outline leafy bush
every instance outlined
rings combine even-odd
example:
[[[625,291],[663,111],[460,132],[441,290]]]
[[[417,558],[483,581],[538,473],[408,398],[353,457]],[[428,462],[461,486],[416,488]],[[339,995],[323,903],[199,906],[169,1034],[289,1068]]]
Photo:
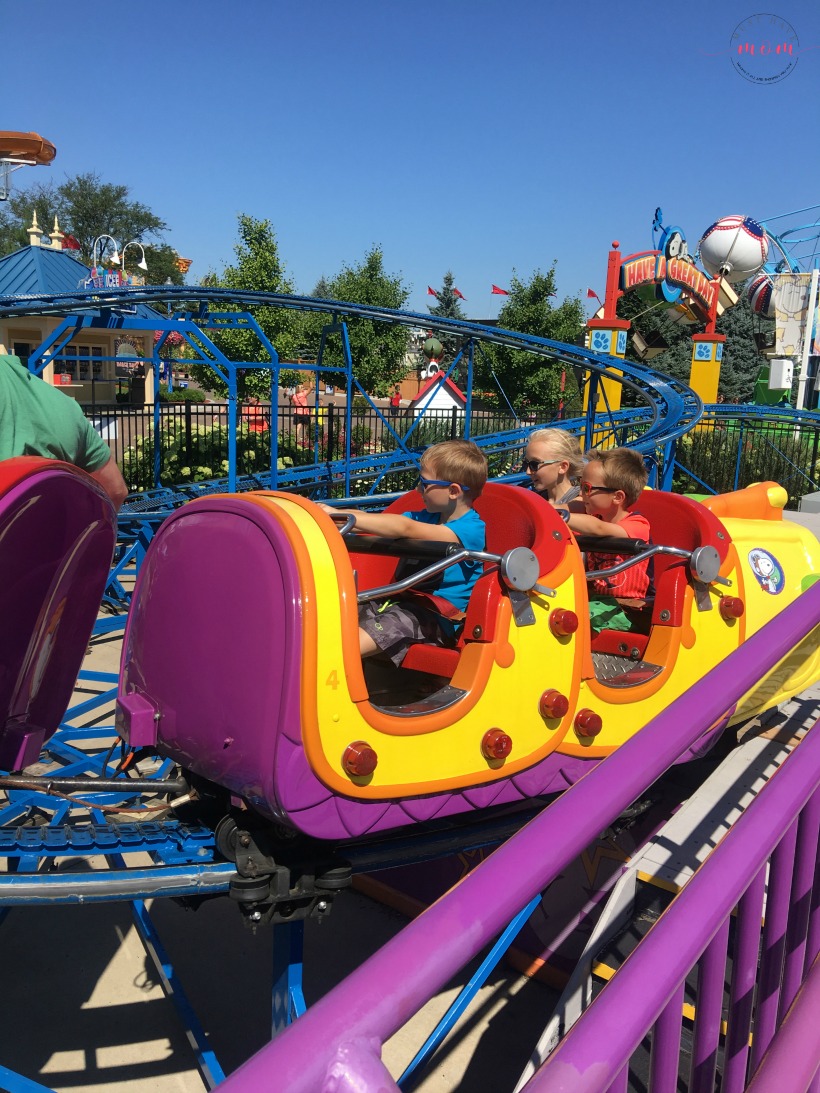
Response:
[[[818,448],[815,430],[799,431],[792,425],[782,425],[770,422],[736,422],[732,421],[698,428],[678,441],[676,459],[683,466],[676,468],[673,480],[673,490],[677,492],[701,492],[704,485],[718,492],[730,491],[760,481],[777,481],[789,492],[789,506],[794,506],[800,497],[816,488],[818,477]]]
[[[369,427],[361,423],[352,424],[351,433],[351,450],[352,454],[357,455],[363,454],[369,450],[372,438],[372,433]]]
[[[451,439],[453,435],[453,421],[450,413],[432,416],[428,413],[422,417],[409,437],[409,443],[413,449],[423,449],[432,444]],[[455,435],[462,436],[464,428],[464,415],[460,413],[457,417]],[[415,422],[410,420],[404,434],[406,437],[409,429]]]
[[[166,403],[179,403],[188,402],[200,404],[207,401],[205,393],[199,389],[175,387],[170,393],[165,385],[161,385],[159,395],[160,402]]]
[[[211,427],[195,425],[188,431],[183,421],[164,421],[160,441],[161,458],[160,477],[163,485],[177,485],[223,477],[228,474],[228,430],[226,425]],[[270,467],[271,450],[270,432],[258,433],[241,424],[237,431],[237,475],[265,473]],[[123,474],[131,489],[146,489],[154,487],[154,442],[152,436],[136,439],[134,445],[125,450],[123,461]],[[293,458],[298,451],[286,445],[279,449],[278,469],[290,467],[296,462],[305,462],[304,453],[300,459]]]

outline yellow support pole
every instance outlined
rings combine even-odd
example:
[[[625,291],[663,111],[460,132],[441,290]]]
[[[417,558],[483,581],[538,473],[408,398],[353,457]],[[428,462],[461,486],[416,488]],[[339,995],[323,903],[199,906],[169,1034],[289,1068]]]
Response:
[[[627,341],[627,334],[631,324],[628,320],[591,318],[587,323],[590,350],[624,360]],[[613,412],[621,408],[622,385],[619,380],[623,373],[613,368],[611,372],[612,379],[601,379],[598,394],[599,406],[605,406]],[[584,389],[584,411],[588,410],[589,384]],[[591,446],[598,446],[597,441]]]
[[[717,402],[718,387],[725,335],[704,333],[692,336],[692,353],[689,385],[700,397],[705,404]]]

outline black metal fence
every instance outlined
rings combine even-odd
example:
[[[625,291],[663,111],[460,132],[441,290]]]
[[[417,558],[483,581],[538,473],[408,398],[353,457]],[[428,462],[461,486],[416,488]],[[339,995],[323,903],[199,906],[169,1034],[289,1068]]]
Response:
[[[154,417],[152,408],[125,404],[98,404],[92,405],[82,405],[83,411],[109,446],[118,464],[122,467],[143,455],[142,446],[152,438]],[[170,404],[161,406],[160,414],[161,428],[164,433],[174,432],[178,429],[186,430],[189,438],[189,449],[193,454],[197,448],[195,438],[201,429],[209,430],[227,426],[226,406],[217,404]],[[152,483],[140,481],[139,486],[144,488]]]
[[[348,446],[344,408],[331,404],[312,411],[308,422],[298,421],[290,405],[241,407],[237,443],[237,475],[258,474],[270,468],[272,432],[278,435],[279,465],[281,469],[330,460],[371,455],[377,458],[398,448],[400,437],[411,450],[420,451],[432,443],[464,435],[464,412],[456,408],[441,411],[429,410],[420,418],[405,407],[395,416],[370,409],[353,413]],[[673,489],[682,492],[724,492],[763,480],[776,480],[788,490],[790,507],[795,508],[803,495],[820,489],[820,431],[814,425],[789,423],[777,418],[709,416],[678,442]],[[225,477],[228,472],[228,424],[226,403],[163,403],[160,407],[159,453],[161,483],[174,485]],[[82,407],[111,448],[131,490],[151,490],[155,482],[154,414],[150,407],[99,405]],[[524,427],[527,423],[508,414],[477,410],[471,417],[471,436],[481,436]],[[628,443],[644,430],[637,426],[632,429],[617,429],[603,443]],[[494,476],[514,469],[500,450],[490,459]]]
[[[707,417],[688,434],[678,441],[673,489],[682,492],[723,492],[742,488],[754,482],[772,480],[782,485],[789,493],[789,508],[796,508],[801,497],[820,488],[820,468],[818,464],[820,430],[811,423],[789,423],[781,419],[739,416],[735,417]]]
[[[460,410],[428,410],[419,419],[406,407],[393,416],[387,407],[383,414],[371,409],[352,413],[349,442],[344,408],[332,404],[312,409],[308,420],[297,419],[292,407],[248,404],[240,408],[237,442],[237,474],[254,474],[270,468],[272,431],[277,433],[280,468],[351,456],[380,455],[395,450],[403,440],[411,449],[420,450],[432,443],[464,435],[464,412]],[[159,475],[163,484],[194,482],[225,476],[228,471],[228,415],[226,403],[161,403],[159,410]],[[82,406],[110,447],[131,491],[151,489],[155,484],[154,412],[152,408],[119,404]],[[514,428],[522,423],[511,415],[478,410],[471,417],[471,435],[480,436]]]

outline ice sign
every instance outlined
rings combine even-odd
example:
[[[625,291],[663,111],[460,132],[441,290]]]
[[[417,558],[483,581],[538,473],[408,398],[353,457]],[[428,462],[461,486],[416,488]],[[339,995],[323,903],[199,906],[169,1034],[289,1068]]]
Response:
[[[89,272],[89,276],[84,283],[86,288],[103,289],[117,288],[121,286],[122,282],[121,275],[118,270],[108,269],[101,269],[93,266]]]

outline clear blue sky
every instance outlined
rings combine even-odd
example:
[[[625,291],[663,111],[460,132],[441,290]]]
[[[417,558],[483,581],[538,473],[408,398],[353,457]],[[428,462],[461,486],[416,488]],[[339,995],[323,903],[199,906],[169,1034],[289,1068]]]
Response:
[[[451,268],[471,318],[494,316],[503,297],[489,295],[492,282],[507,287],[513,268],[523,279],[556,261],[559,295],[585,294],[589,285],[603,297],[607,251],[616,238],[625,253],[649,248],[655,206],[686,232],[691,250],[712,221],[735,212],[761,219],[820,203],[820,2],[773,0],[774,11],[797,31],[801,52],[794,70],[779,82],[752,84],[732,68],[729,40],[736,26],[759,10],[757,0],[696,0],[683,4],[503,0],[308,0],[286,4],[276,0],[141,0],[137,4],[0,0],[3,53],[0,129],[37,131],[58,146],[53,167],[20,170],[14,187],[95,170],[106,182],[122,184],[170,225],[167,242],[193,261],[189,281],[232,262],[238,213],[271,220],[295,291],[308,294],[321,275],[332,276],[376,243],[384,250],[386,268],[413,286],[408,308],[427,312],[427,292]]]

